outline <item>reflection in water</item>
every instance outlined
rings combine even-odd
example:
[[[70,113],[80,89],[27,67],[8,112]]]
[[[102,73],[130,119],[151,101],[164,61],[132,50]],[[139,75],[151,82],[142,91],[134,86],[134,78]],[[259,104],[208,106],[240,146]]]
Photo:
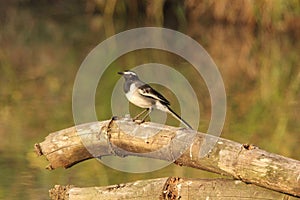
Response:
[[[184,176],[197,177],[214,175],[194,170],[172,166],[146,174],[127,174],[110,169],[94,161],[89,161],[67,170],[61,169],[49,172],[43,169],[47,162],[32,153],[34,143],[40,141],[51,132],[68,127],[73,125],[71,102],[73,82],[78,68],[88,52],[107,37],[128,29],[145,25],[155,25],[157,21],[162,20],[161,16],[147,21],[143,20],[146,16],[138,17],[138,5],[132,9],[132,16],[125,18],[120,5],[116,5],[114,18],[109,15],[103,17],[90,7],[84,8],[93,10],[84,12],[83,6],[62,12],[47,5],[41,5],[37,8],[19,8],[14,3],[6,5],[5,14],[1,14],[1,20],[4,24],[1,30],[0,69],[0,134],[1,138],[0,155],[1,180],[0,185],[0,199],[48,199],[48,191],[54,184],[72,184],[81,186],[105,185],[161,176]],[[178,28],[195,39],[206,49],[218,66],[224,80],[227,96],[227,118],[222,136],[243,143],[252,143],[264,149],[300,160],[299,138],[300,122],[300,106],[299,99],[300,95],[299,40],[292,34],[256,27],[226,25],[222,24],[212,25],[191,20],[184,21],[179,9],[175,16],[178,23],[172,24],[172,19],[167,26]],[[107,71],[104,79],[99,83],[96,108],[99,120],[111,118],[109,95],[102,97],[100,91],[111,91],[118,78],[116,72],[145,63],[154,62],[165,64],[175,68],[188,78],[197,92],[201,114],[200,126],[199,130],[203,131],[207,130],[210,118],[210,97],[201,76],[194,76],[195,72],[186,61],[170,53],[153,50],[131,52],[116,60]],[[166,91],[165,95],[174,103],[174,107],[178,106],[176,98]],[[138,112],[137,108],[131,108],[132,112]],[[168,22],[169,16],[163,16]]]

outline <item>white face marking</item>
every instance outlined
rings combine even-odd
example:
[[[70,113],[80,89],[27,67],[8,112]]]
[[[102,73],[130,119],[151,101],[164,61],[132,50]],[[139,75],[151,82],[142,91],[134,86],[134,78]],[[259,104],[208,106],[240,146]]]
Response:
[[[130,71],[123,72],[124,74],[125,75],[131,75],[136,76],[136,74],[135,73]]]

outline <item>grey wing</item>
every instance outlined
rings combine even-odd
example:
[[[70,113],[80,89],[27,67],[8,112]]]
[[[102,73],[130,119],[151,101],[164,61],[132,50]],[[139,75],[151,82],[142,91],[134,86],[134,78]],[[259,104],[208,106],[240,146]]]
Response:
[[[170,105],[170,103],[165,97],[155,90],[149,85],[147,84],[145,84],[143,85],[138,88],[138,92],[143,96],[158,100],[162,103],[166,105]]]

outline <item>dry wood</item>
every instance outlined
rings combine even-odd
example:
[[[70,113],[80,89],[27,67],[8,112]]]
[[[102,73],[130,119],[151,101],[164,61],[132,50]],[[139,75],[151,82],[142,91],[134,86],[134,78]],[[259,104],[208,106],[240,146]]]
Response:
[[[131,155],[138,156],[144,156],[164,160],[173,161],[177,164],[205,170],[221,174],[230,176],[248,183],[252,183],[260,186],[300,197],[300,161],[295,160],[267,152],[251,145],[243,145],[232,141],[201,133],[193,134],[192,130],[160,125],[153,123],[144,123],[139,125],[125,118],[85,124],[55,132],[46,137],[45,141],[35,145],[36,150],[39,155],[45,155],[50,163],[47,169],[54,169],[58,167],[63,167],[67,168],[81,161],[95,157],[110,155],[127,156]],[[213,141],[218,140],[209,153],[204,157],[198,156],[201,150],[205,141]]]
[[[243,182],[238,180],[220,179],[190,179],[184,178],[172,177],[170,178],[162,178],[147,180],[141,180],[134,182],[108,186],[100,187],[87,187],[83,188],[72,186],[63,186],[57,185],[52,189],[50,191],[50,198],[54,200],[58,199],[79,200],[89,200],[104,199],[108,200],[117,199],[147,199],[151,200],[156,199],[178,199],[182,200],[189,199],[207,199],[222,200],[226,199],[231,200],[250,199],[248,200],[257,199],[263,200],[276,199],[295,200],[300,198],[294,197],[250,184],[246,184]]]

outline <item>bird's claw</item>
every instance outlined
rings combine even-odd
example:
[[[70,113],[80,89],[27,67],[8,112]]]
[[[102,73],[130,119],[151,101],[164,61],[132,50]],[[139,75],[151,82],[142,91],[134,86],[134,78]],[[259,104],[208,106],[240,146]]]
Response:
[[[133,121],[140,125],[141,124],[145,122],[145,120],[133,119]]]

